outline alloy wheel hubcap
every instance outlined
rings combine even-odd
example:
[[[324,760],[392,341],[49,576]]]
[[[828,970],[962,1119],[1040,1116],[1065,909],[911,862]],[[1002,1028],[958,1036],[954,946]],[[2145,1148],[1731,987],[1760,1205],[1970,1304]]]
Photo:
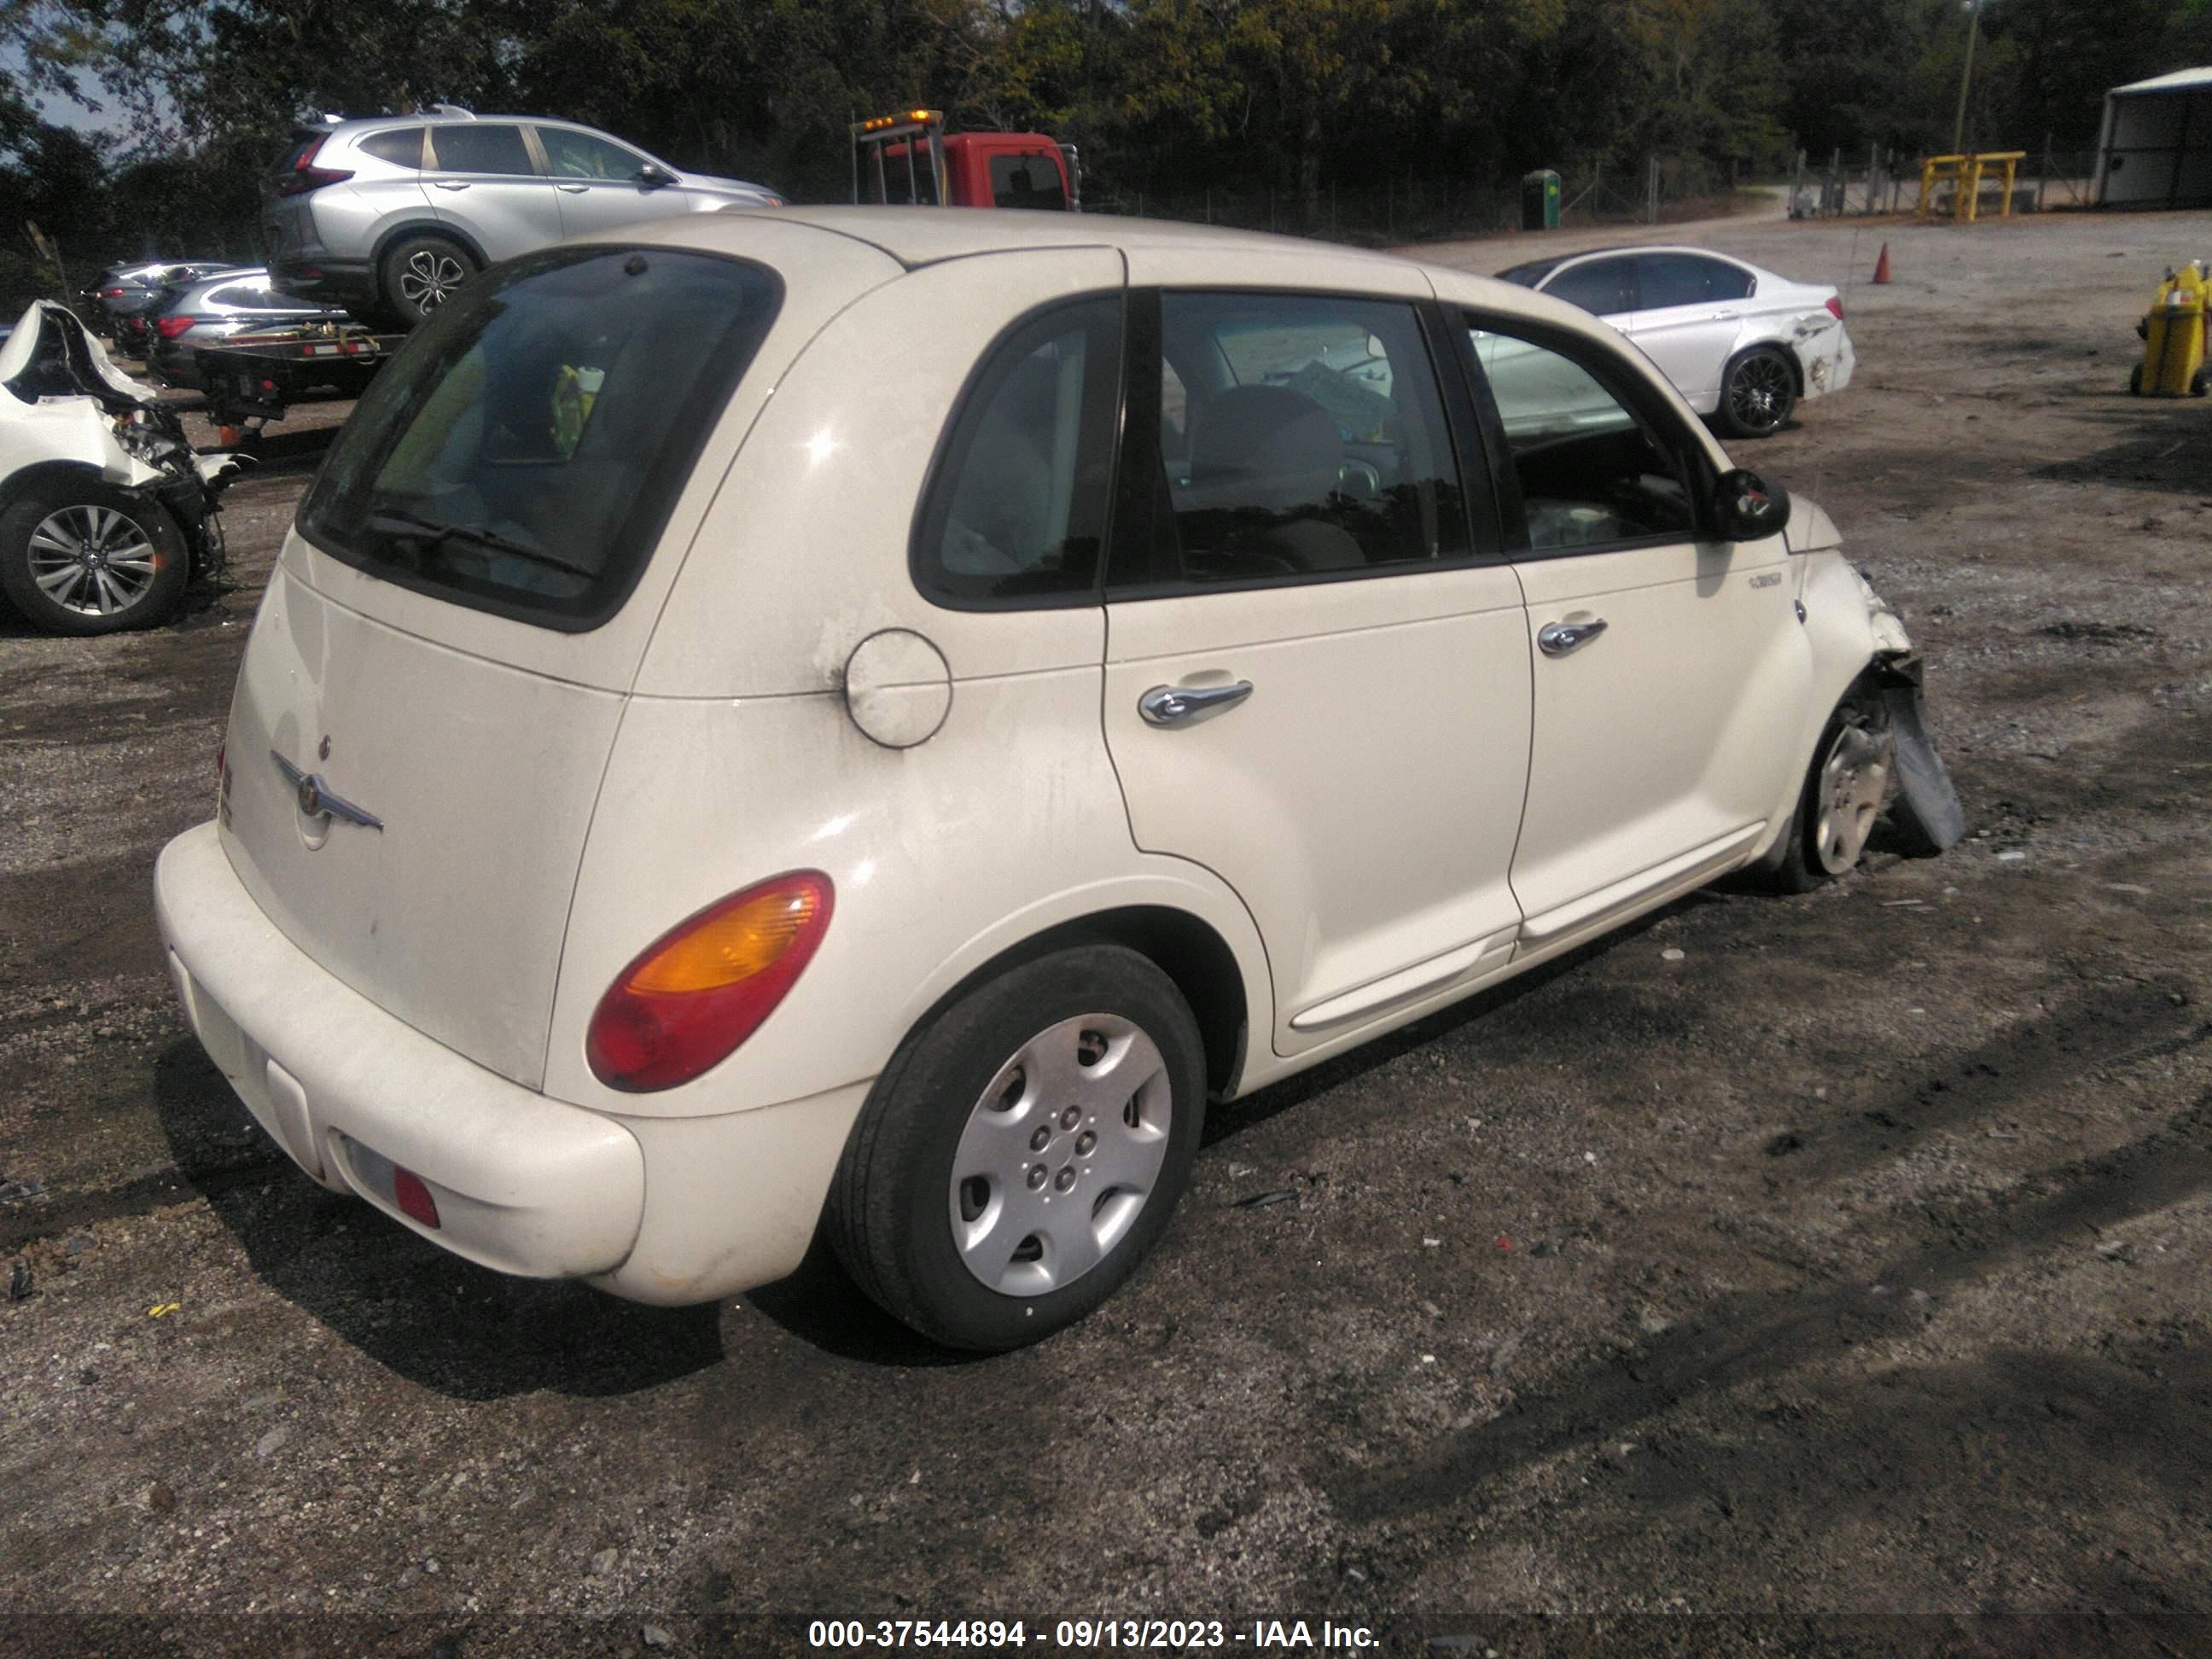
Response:
[[[82,615],[107,617],[126,611],[144,597],[161,569],[162,556],[142,526],[125,513],[95,504],[64,507],[47,516],[32,531],[28,548],[30,573],[36,586],[58,605]]]
[[[1141,1029],[1119,1016],[1095,1012],[1060,1022],[1036,1035],[1003,1064],[973,1108],[955,1152],[947,1198],[953,1241],[964,1266],[986,1287],[1008,1296],[1030,1297],[1065,1287],[1097,1267],[1130,1231],[1158,1182],[1168,1148],[1174,1100],[1167,1067],[1158,1048]]]
[[[1738,369],[1730,396],[1733,411],[1745,424],[1764,426],[1778,422],[1788,388],[1786,371],[1779,362],[1770,357],[1761,356],[1749,360]]]
[[[465,279],[466,271],[456,258],[425,249],[410,255],[400,272],[399,285],[403,298],[419,311],[428,312],[443,304]]]
[[[1857,726],[1847,726],[1838,733],[1822,766],[1816,836],[1820,866],[1830,875],[1840,874],[1856,865],[1884,799],[1894,751],[1893,737],[1876,736]]]

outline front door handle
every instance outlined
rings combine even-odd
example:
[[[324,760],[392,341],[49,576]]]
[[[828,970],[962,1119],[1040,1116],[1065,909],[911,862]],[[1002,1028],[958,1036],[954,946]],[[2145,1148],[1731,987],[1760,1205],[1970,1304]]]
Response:
[[[1544,625],[1538,633],[1538,644],[1544,653],[1555,657],[1569,654],[1604,632],[1607,625],[1602,618],[1579,623],[1553,622]]]
[[[440,180],[434,182],[435,187],[444,191],[465,191],[471,186],[467,182]]]
[[[561,183],[556,187],[566,193],[585,193],[589,187],[583,184]]]
[[[1157,686],[1144,693],[1138,702],[1141,717],[1148,723],[1159,727],[1185,723],[1204,714],[1237,705],[1252,695],[1254,685],[1247,680],[1227,685],[1210,687],[1186,687]]]

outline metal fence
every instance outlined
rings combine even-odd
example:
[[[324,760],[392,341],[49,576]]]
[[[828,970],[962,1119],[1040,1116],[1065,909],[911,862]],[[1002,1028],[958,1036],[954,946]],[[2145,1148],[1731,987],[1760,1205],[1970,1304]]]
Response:
[[[1272,190],[1115,191],[1085,185],[1085,210],[1305,235],[1370,246],[1431,240],[1517,228],[1522,222],[1521,184],[1411,178],[1353,188],[1325,182],[1310,210],[1295,192]],[[1562,223],[1658,222],[1724,211],[1734,185],[1732,170],[1695,157],[1651,157],[1639,167],[1596,167],[1561,176]]]

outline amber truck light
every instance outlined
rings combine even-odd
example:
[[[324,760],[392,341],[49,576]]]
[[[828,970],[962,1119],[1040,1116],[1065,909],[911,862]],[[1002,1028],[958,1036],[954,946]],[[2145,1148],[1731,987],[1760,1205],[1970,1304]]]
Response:
[[[774,1011],[813,956],[830,920],[834,902],[833,884],[822,872],[803,871],[781,875],[743,890],[696,914],[664,935],[631,962],[600,1000],[588,1028],[586,1054],[593,1074],[609,1087],[629,1092],[653,1091],[685,1083],[714,1066],[740,1046]]]

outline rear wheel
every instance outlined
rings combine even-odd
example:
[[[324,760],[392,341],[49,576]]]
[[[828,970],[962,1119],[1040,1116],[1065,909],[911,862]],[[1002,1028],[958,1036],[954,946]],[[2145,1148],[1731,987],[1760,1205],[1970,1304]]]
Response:
[[[1884,805],[1895,763],[1895,737],[1887,708],[1878,701],[1853,696],[1838,707],[1825,731],[1803,785],[1791,823],[1768,864],[1751,872],[1759,884],[1778,891],[1805,892],[1856,867]]]
[[[908,1041],[880,1078],[853,1133],[830,1200],[830,1237],[854,1279],[898,1319],[951,1346],[998,1352],[1038,1340],[1079,1319],[1107,1299],[1162,1233],[1189,1174],[1201,1129],[1205,1072],[1201,1041],[1189,1009],[1170,979],[1142,955],[1103,944],[1060,951],[1016,969],[968,994]]]
[[[1716,420],[1729,435],[1746,438],[1765,437],[1780,430],[1789,419],[1796,400],[1795,375],[1791,366],[1778,349],[1763,347],[1748,351],[1732,362],[1724,374]]]
[[[470,252],[446,237],[426,234],[403,238],[386,252],[379,268],[384,306],[398,321],[411,330],[451,298],[480,268]]]
[[[189,577],[189,550],[176,521],[162,506],[88,478],[66,477],[31,486],[0,514],[0,590],[30,623],[52,632],[87,636],[153,625],[168,617],[180,600]]]

